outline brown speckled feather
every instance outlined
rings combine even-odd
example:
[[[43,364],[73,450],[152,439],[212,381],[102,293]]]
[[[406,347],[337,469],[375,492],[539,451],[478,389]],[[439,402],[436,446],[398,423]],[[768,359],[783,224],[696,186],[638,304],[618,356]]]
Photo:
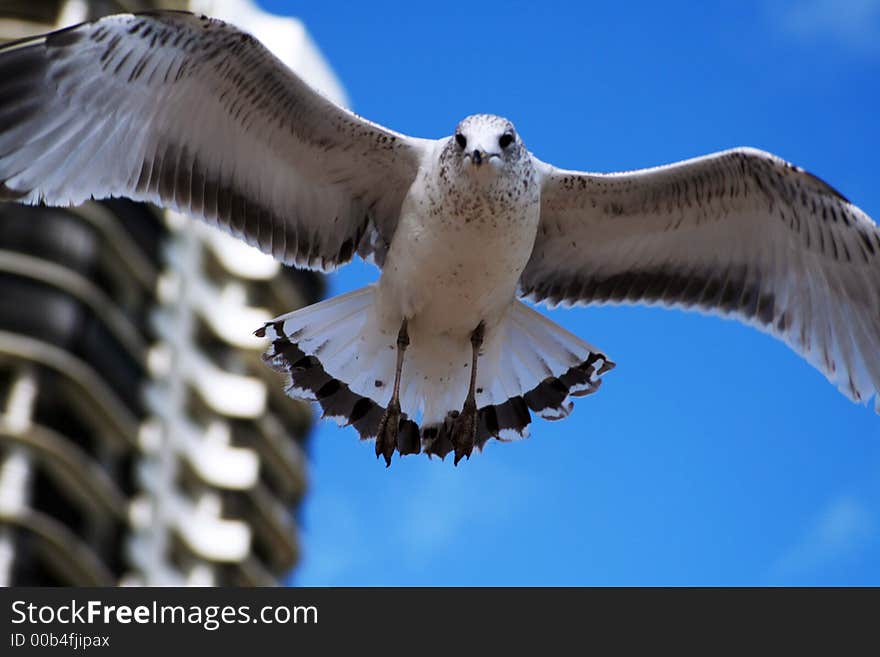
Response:
[[[734,317],[783,339],[854,400],[867,401],[880,390],[880,230],[870,218],[825,182],[776,156],[753,149],[741,148],[658,168],[615,174],[596,174],[557,170],[545,164],[541,219],[533,255],[521,278],[521,292],[532,300],[555,304],[642,303],[672,306]]]
[[[380,260],[395,231],[400,205],[418,169],[424,142],[392,132],[340,108],[313,91],[251,36],[220,21],[183,12],[162,11],[109,17],[0,48],[0,198],[54,205],[76,204],[93,197],[123,196],[156,203],[204,218],[286,263],[328,270],[350,259],[355,252]]]

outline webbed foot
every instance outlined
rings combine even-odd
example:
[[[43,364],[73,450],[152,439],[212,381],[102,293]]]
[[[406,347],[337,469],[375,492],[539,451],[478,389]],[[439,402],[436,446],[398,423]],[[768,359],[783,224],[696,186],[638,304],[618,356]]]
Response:
[[[462,410],[455,419],[453,424],[452,431],[451,440],[454,450],[454,463],[456,466],[463,457],[469,458],[474,448],[477,430],[477,410],[475,400],[470,398],[466,400]]]
[[[390,466],[393,454],[397,446],[397,442],[401,418],[401,409],[399,404],[396,400],[392,400],[380,419],[376,439],[376,457],[384,456],[386,467]]]

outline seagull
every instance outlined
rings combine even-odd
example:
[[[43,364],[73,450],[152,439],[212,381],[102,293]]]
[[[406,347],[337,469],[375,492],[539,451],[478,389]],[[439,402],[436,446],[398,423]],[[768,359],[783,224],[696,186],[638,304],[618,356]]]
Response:
[[[880,403],[880,229],[867,215],[822,180],[772,154],[749,148],[738,148],[656,168],[609,174],[561,170],[531,155],[511,121],[482,113],[462,119],[450,137],[434,140],[411,138],[366,120],[328,101],[289,70],[252,36],[218,20],[182,12],[156,11],[112,16],[7,45],[0,50],[0,199],[61,207],[114,196],[149,202],[203,219],[292,266],[329,271],[359,256],[380,267],[379,282],[275,318],[255,332],[268,339],[267,364],[286,374],[288,395],[320,404],[324,416],[354,427],[390,465],[393,454],[454,455],[455,464],[491,439],[513,440],[526,436],[533,414],[553,421],[568,416],[575,398],[595,392],[614,363],[601,351],[543,316],[523,300],[550,305],[653,304],[733,317],[785,341],[853,401]]]

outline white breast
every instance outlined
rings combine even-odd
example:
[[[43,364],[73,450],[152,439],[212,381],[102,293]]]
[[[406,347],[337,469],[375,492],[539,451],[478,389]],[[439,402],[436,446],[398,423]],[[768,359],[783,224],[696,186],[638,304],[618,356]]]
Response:
[[[388,314],[409,318],[411,326],[428,332],[467,335],[483,320],[489,328],[496,323],[515,299],[516,286],[533,248],[539,218],[540,198],[536,178],[532,169],[497,173],[493,171],[466,172],[456,180],[443,175],[434,167],[422,169],[404,202],[400,219],[380,280],[380,305]]]

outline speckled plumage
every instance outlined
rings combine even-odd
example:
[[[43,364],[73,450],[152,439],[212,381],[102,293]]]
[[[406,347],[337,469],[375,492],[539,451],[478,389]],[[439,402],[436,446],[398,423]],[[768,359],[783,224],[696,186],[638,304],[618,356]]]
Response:
[[[486,321],[491,329],[500,319],[501,313],[515,298],[517,283],[532,250],[539,220],[540,188],[537,172],[530,155],[518,139],[505,150],[497,146],[498,136],[505,133],[515,134],[514,127],[509,121],[488,115],[476,115],[463,120],[457,129],[457,134],[468,135],[468,148],[475,147],[478,141],[486,142],[481,146],[498,152],[499,164],[487,163],[485,171],[477,170],[453,138],[441,140],[427,158],[437,163],[421,168],[401,207],[400,218],[380,279],[377,302],[399,323],[403,316],[412,317],[411,332],[424,323],[437,331],[459,331],[465,339],[480,321]]]
[[[683,307],[734,317],[785,340],[853,400],[868,401],[880,391],[880,231],[869,217],[823,181],[769,153],[740,148],[654,169],[612,174],[560,170],[532,156],[509,120],[478,114],[462,120],[452,136],[435,141],[411,138],[362,119],[319,96],[248,35],[218,21],[181,12],[152,12],[112,17],[0,48],[0,199],[60,206],[113,195],[153,202],[203,218],[288,264],[326,270],[345,263],[358,253],[383,269],[377,284],[280,317],[258,332],[271,340],[266,362],[289,375],[289,394],[317,401],[327,415],[377,441],[389,463],[391,452],[470,455],[470,445],[457,444],[469,432],[478,448],[491,438],[512,439],[525,435],[533,413],[555,420],[569,414],[572,397],[594,392],[611,364],[602,353],[523,304],[518,297],[551,304],[644,303]],[[462,432],[463,415],[473,397],[476,425]]]

